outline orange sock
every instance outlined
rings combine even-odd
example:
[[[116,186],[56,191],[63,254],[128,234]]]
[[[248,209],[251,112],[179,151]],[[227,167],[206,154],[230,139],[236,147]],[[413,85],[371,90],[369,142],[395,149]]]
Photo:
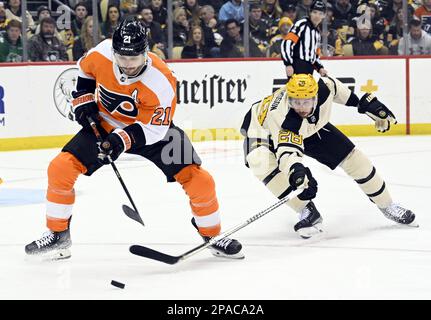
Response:
[[[175,177],[176,181],[180,183],[190,199],[190,204],[200,235],[213,237],[219,235],[221,228],[220,217],[218,210],[219,207],[216,194],[214,181],[211,175],[204,169],[197,165],[193,164],[186,167],[179,172]]]
[[[72,213],[72,209],[75,199],[74,185],[78,176],[86,172],[85,166],[75,157],[70,153],[66,152],[62,152],[52,160],[48,168],[48,186],[46,200],[47,198],[47,208],[46,215],[48,228],[53,231],[65,231],[68,227],[68,220]]]

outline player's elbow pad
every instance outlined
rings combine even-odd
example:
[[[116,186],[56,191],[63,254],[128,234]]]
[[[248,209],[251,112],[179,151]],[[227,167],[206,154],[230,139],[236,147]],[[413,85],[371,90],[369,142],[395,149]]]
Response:
[[[126,127],[122,130],[126,131],[128,135],[129,135],[131,140],[131,144],[133,148],[138,148],[142,147],[146,145],[146,139],[145,134],[142,127],[137,123],[134,123]]]

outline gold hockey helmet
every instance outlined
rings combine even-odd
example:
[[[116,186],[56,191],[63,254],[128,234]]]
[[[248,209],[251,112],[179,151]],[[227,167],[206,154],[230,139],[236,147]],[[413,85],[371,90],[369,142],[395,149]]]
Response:
[[[290,98],[303,99],[308,99],[316,97],[318,90],[318,85],[312,75],[308,74],[294,74],[290,79],[286,85],[287,93]]]

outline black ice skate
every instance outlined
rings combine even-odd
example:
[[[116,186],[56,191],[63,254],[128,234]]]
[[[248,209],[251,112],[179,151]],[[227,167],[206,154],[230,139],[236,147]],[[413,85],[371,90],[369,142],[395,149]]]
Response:
[[[55,260],[66,259],[71,257],[71,253],[70,248],[72,243],[69,229],[61,232],[55,232],[50,230],[44,233],[41,238],[32,242],[25,247],[25,251],[27,255],[34,256],[39,256],[44,259],[51,260]]]
[[[226,238],[222,239],[218,241],[213,245],[209,247],[213,255],[217,257],[224,257],[234,259],[243,259],[244,255],[241,251],[242,247],[241,243],[237,240],[226,237]],[[201,235],[205,242],[208,242],[212,237],[203,236]],[[191,221],[194,227],[198,230],[194,217]]]
[[[295,232],[297,232],[302,238],[307,239],[323,231],[321,227],[323,219],[311,200],[304,208],[300,213],[300,220],[294,227]]]
[[[379,208],[382,213],[383,213],[385,217],[400,224],[407,225],[415,227],[418,227],[418,224],[414,222],[415,218],[415,214],[410,210],[406,209],[402,207],[398,204],[393,203],[386,208]]]

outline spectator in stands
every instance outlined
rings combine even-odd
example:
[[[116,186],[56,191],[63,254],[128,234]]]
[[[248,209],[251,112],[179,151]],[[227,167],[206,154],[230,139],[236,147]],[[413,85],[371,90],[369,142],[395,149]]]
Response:
[[[342,56],[347,54],[344,51],[344,46],[347,45],[352,46],[347,41],[351,41],[354,36],[356,30],[352,27],[347,25],[343,25],[338,27],[336,30],[336,36],[335,45],[334,56]],[[353,54],[353,52],[350,53],[346,55],[354,55]]]
[[[206,46],[210,49],[211,57],[216,58],[220,58],[220,49],[219,47],[223,38],[221,35],[223,28],[221,24],[216,20],[214,9],[211,5],[206,5],[200,8],[200,25],[203,31]]]
[[[73,60],[76,61],[91,49],[97,45],[93,39],[93,16],[87,16],[83,24],[81,29],[80,36],[76,38],[72,49],[73,53]],[[98,30],[98,35],[99,41],[103,40],[100,30]]]
[[[326,3],[327,8],[326,13],[326,19],[327,27],[328,29],[332,29],[335,31],[336,31],[336,27],[334,24],[334,12],[332,4],[329,2]]]
[[[204,22],[207,27],[214,28],[218,28],[216,27],[220,24],[219,23],[215,14],[214,8],[213,7],[209,5],[204,5],[206,6],[202,6],[199,11],[199,18]]]
[[[356,37],[353,37],[349,42],[352,47],[353,53],[354,56],[377,55],[382,55],[388,53],[388,49],[384,46],[383,42],[379,40],[372,36],[372,25],[370,19],[357,19],[357,30]]]
[[[285,9],[282,14],[282,16],[287,17],[294,23],[296,22],[297,18],[297,9],[295,5],[291,4],[289,4]]]
[[[224,4],[227,1],[223,0],[199,0],[199,4],[202,6],[209,5],[213,7],[216,12],[219,12],[221,8]]]
[[[327,37],[327,49],[326,56],[333,56],[342,55],[342,50],[337,52],[336,45],[338,37],[338,34],[334,24],[333,9],[333,5],[329,2],[327,2],[326,7],[327,5],[326,16],[327,30],[325,35],[322,27],[322,38]],[[323,50],[323,42],[322,44],[322,52]]]
[[[38,25],[39,25],[41,20],[44,18],[49,17],[51,17],[51,10],[47,7],[49,6],[42,5],[37,8],[37,22],[34,23]]]
[[[165,35],[159,23],[154,21],[152,12],[150,7],[144,7],[141,11],[141,20],[146,27],[150,29],[149,38],[148,36],[149,42],[149,46],[150,50],[161,58],[166,60],[166,53],[165,49],[167,46]]]
[[[21,0],[8,0],[8,3],[6,7],[6,18],[10,20],[16,20],[22,23],[22,18],[23,14],[21,12]],[[34,30],[35,26],[34,21],[29,11],[26,11],[25,16],[26,14],[27,26],[27,31],[29,31]]]
[[[266,50],[269,46],[269,40],[270,26],[268,23],[268,21],[262,18],[262,8],[260,4],[253,4],[250,6],[249,25],[250,37],[252,37],[258,45],[259,49],[264,53],[266,53]]]
[[[185,0],[184,3],[183,7],[186,13],[187,20],[190,22],[195,23],[193,24],[199,23],[200,18],[199,17],[199,13],[200,7],[197,0]]]
[[[190,29],[190,26],[188,21],[186,17],[186,13],[184,9],[180,7],[173,10],[173,43],[174,47],[184,47],[186,44],[188,33]]]
[[[51,11],[48,6],[42,5],[37,8],[37,12],[38,24],[43,18],[50,17],[51,17]]]
[[[40,23],[44,18],[51,17],[51,11],[47,6],[43,5],[41,6],[39,6],[37,10],[37,21],[35,21],[35,29],[33,33],[34,34],[39,34],[40,32]],[[55,35],[61,42],[62,38],[60,34],[56,28],[55,31]]]
[[[402,8],[399,8],[396,15],[390,24],[386,33],[385,38],[385,43],[389,50],[389,54],[393,55],[397,55],[398,53],[398,48],[399,40],[402,38],[403,34],[403,12]]]
[[[61,2],[65,3],[67,5],[71,8],[74,8],[78,3],[83,2],[87,2],[87,0],[61,0]],[[90,4],[91,6],[91,1]],[[92,0],[88,0],[90,1]]]
[[[421,28],[421,22],[417,20],[412,20],[409,25],[408,42],[407,54],[412,55],[427,55],[431,54],[431,36],[427,33]],[[401,38],[399,43],[398,50],[398,55],[404,55],[405,39]]]
[[[67,61],[68,57],[65,46],[54,35],[56,27],[56,23],[54,19],[50,17],[43,19],[40,24],[41,26],[41,32],[38,34],[33,36],[29,41],[29,49],[28,47],[29,59],[31,61]]]
[[[106,38],[112,38],[113,33],[116,28],[119,24],[120,20],[120,11],[119,9],[116,5],[113,4],[109,5],[107,10],[105,22],[102,23],[101,28],[102,35]]]
[[[307,18],[309,16],[310,12],[310,8],[313,2],[313,0],[300,0],[296,8],[297,16],[297,20],[299,20],[303,18]]]
[[[334,6],[333,5],[334,22],[337,27],[339,26],[346,25],[350,25],[350,22],[355,15],[356,9],[353,5],[352,5],[350,0],[336,0]]]
[[[382,16],[381,18],[380,12],[378,6],[374,3],[368,3],[368,8],[370,15],[371,20],[373,29],[373,36],[379,39],[383,40],[384,38],[384,33],[387,22]]]
[[[218,22],[216,17],[214,8],[210,5],[205,5],[200,8],[200,18],[203,24],[203,25],[212,30],[217,45],[220,45],[222,39],[221,34],[221,30],[223,29],[222,25]],[[216,40],[220,40],[219,42]]]
[[[73,48],[75,40],[74,34],[73,33],[71,29],[64,29],[60,31],[61,42],[62,42],[66,49],[66,52],[68,56],[68,60],[71,61],[73,61]]]
[[[6,33],[4,37],[0,37],[0,62],[21,62],[22,60],[23,51],[21,37],[21,29],[22,27],[20,22],[16,20],[11,20],[6,28]]]
[[[151,0],[150,3],[150,7],[152,11],[154,21],[157,22],[161,25],[162,29],[165,29],[167,17],[167,10],[165,6],[163,6],[163,4],[162,0]]]
[[[181,54],[181,58],[186,59],[193,59],[211,58],[211,54],[209,48],[205,44],[204,34],[202,29],[199,25],[195,25],[191,27],[190,34],[186,44],[183,49]]]
[[[221,57],[231,58],[244,57],[244,52],[243,39],[240,33],[240,24],[237,20],[233,19],[229,19],[225,21],[225,25],[226,35],[223,40],[221,44],[220,49]],[[263,55],[254,41],[250,38],[249,45],[249,53],[251,57],[262,57]]]
[[[291,27],[294,23],[288,17],[284,17],[280,19],[278,27],[279,34],[273,37],[270,41],[270,57],[281,57],[281,44],[282,40],[287,40],[287,36]]]
[[[216,17],[214,8],[210,5],[205,5],[200,8],[200,18],[204,23],[207,27],[213,28],[217,28],[219,26],[219,22],[218,22]]]
[[[398,10],[398,9],[402,8],[402,1],[404,0],[389,0],[386,7],[382,10],[381,15],[383,17],[388,21],[392,21]],[[412,6],[408,3],[408,7],[409,15],[413,14],[414,10]]]
[[[137,13],[138,9],[138,4],[136,0],[120,0],[120,9],[125,16]]]
[[[138,14],[143,7],[148,5],[148,0],[119,0],[120,1],[119,7],[123,17],[126,17],[130,15],[138,15]],[[115,0],[115,1],[119,1],[117,0]]]
[[[244,10],[242,0],[231,0],[227,2],[220,8],[219,15],[218,14],[219,21],[224,23],[225,22],[230,19],[234,19],[240,23],[243,23],[244,19]]]
[[[263,0],[262,9],[262,19],[266,20],[269,26],[269,37],[271,37],[278,33],[278,24],[282,14],[282,10],[279,4],[278,0]]]
[[[82,28],[82,26],[85,20],[88,15],[88,11],[85,2],[78,2],[75,7],[74,9],[75,13],[75,16],[73,20],[72,18],[71,27],[73,33],[74,33],[75,37],[79,36]]]
[[[415,10],[414,14],[415,18],[421,21],[422,27],[428,34],[431,34],[431,0],[422,0],[422,6],[421,6]]]
[[[211,27],[207,26],[204,20],[200,18],[201,12],[201,8],[200,6],[198,14],[199,18],[196,20],[191,19],[189,22],[190,26],[200,26],[202,30],[206,48],[210,51],[212,57],[216,58],[219,57],[219,46],[216,42],[215,37],[215,32],[217,32],[217,21],[213,18],[211,22],[215,22],[214,24],[210,23],[210,25],[215,25],[214,32]],[[189,37],[190,37],[192,33],[189,33]],[[205,9],[203,12],[206,13]]]
[[[0,6],[0,37],[3,32],[6,32],[6,27],[10,20],[6,18],[6,11],[3,3],[1,1]]]

